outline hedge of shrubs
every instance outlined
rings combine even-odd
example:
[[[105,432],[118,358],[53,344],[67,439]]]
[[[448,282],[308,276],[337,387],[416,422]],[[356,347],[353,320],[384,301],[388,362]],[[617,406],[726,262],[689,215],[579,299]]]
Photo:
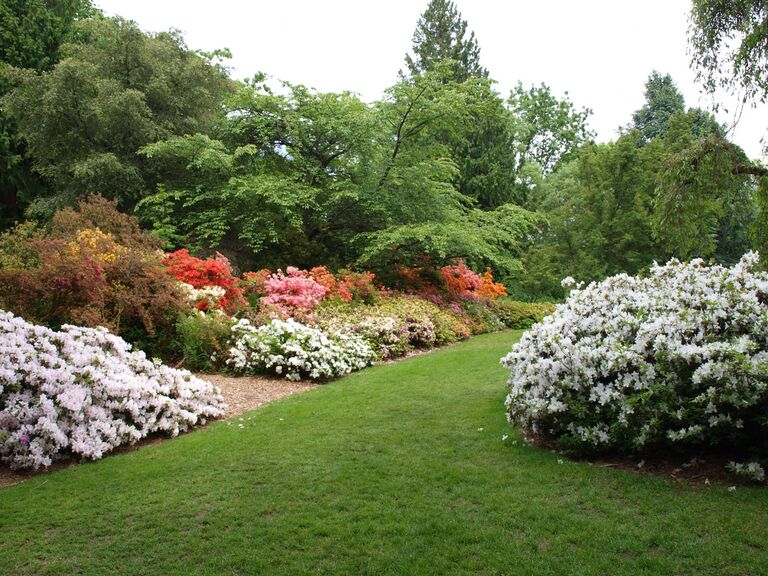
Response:
[[[243,373],[267,372],[293,379],[308,378],[326,380],[366,367],[377,360],[398,357],[417,349],[442,345],[495,329],[525,327],[552,311],[547,306],[508,302],[504,286],[494,281],[491,270],[479,275],[460,261],[441,267],[421,266],[396,270],[398,291],[382,286],[370,271],[311,269],[259,270],[237,275],[223,254],[201,259],[182,249],[164,254],[158,242],[140,229],[135,218],[120,213],[111,202],[95,196],[58,213],[46,227],[27,223],[0,235],[0,458],[15,467],[41,467],[67,456],[97,459],[114,448],[162,430],[172,434],[223,414],[223,400],[215,388],[187,372],[175,370],[146,358],[157,356],[192,370]]]
[[[758,478],[764,474],[758,461],[742,464],[737,459],[768,458],[768,274],[757,270],[758,256],[750,252],[734,267],[708,266],[699,259],[686,264],[674,260],[663,266],[654,265],[648,278],[620,275],[572,291],[566,302],[526,334],[502,361],[511,371],[507,404],[509,420],[556,441],[561,447],[580,453],[655,454],[672,451],[691,453],[715,450],[734,458],[731,469]]]

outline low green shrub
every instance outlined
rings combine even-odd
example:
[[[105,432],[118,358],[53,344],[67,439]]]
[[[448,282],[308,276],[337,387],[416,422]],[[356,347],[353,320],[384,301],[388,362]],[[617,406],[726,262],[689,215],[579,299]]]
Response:
[[[517,301],[509,299],[497,299],[489,303],[490,307],[507,328],[516,329],[527,329],[539,322],[545,317],[551,314],[555,311],[555,305],[550,303],[530,303]]]
[[[231,331],[234,321],[223,313],[215,312],[206,313],[199,311],[188,313],[180,315],[176,325],[178,340],[179,350],[182,355],[184,367],[190,370],[202,372],[210,372],[215,370],[227,353],[227,348],[231,335]]]

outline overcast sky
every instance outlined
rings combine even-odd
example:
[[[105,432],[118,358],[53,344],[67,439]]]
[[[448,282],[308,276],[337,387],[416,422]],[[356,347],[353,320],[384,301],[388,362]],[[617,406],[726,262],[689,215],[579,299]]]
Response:
[[[481,49],[481,62],[497,82],[497,89],[504,97],[519,80],[526,86],[546,82],[558,96],[567,91],[576,105],[593,109],[590,124],[600,142],[615,139],[617,128],[630,122],[632,113],[643,104],[644,83],[652,70],[671,74],[690,106],[710,107],[711,99],[700,94],[689,66],[686,36],[689,0],[537,0],[455,0],[456,5],[476,35]],[[395,82],[417,21],[428,0],[216,0],[94,0],[109,15],[119,15],[137,22],[143,29],[156,32],[176,28],[182,31],[190,48],[208,50],[225,47],[233,50],[232,75],[240,79],[261,71],[280,79],[311,86],[322,91],[356,91],[366,102],[378,99],[385,88]],[[768,123],[768,106],[745,110],[732,138],[754,158],[760,157],[760,140]],[[731,125],[734,114],[719,113],[718,121]]]

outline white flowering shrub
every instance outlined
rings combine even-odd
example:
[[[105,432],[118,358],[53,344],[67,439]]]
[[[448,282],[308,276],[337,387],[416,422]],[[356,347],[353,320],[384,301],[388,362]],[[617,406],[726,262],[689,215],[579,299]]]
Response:
[[[609,451],[641,452],[678,447],[685,450],[708,448],[765,454],[768,435],[768,274],[756,270],[758,254],[748,253],[735,267],[707,266],[699,259],[686,264],[674,260],[663,266],[654,265],[648,278],[619,275],[571,292],[567,301],[523,336],[501,362],[512,371],[506,403],[509,420],[532,431],[558,440],[560,446],[584,452]]]
[[[103,328],[93,329],[66,325],[59,331],[28,323],[8,312],[0,311],[0,458],[14,468],[41,468],[67,455],[97,460],[117,446],[133,443],[157,431],[173,435],[224,414],[225,405],[217,388],[187,372],[173,369],[147,359],[144,353],[131,351],[131,346]]]
[[[234,372],[245,373],[274,372],[296,382],[303,376],[318,380],[333,378],[367,367],[375,361],[376,354],[367,342],[358,335],[344,332],[328,332],[299,323],[292,319],[285,320],[275,319],[262,326],[256,327],[246,319],[242,319],[232,327],[233,337],[227,364]]]

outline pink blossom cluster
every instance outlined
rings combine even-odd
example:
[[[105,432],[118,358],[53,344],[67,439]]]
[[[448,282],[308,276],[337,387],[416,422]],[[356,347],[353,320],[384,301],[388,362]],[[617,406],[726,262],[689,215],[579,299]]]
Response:
[[[66,325],[59,331],[29,323],[11,313],[0,310],[0,458],[14,468],[38,468],[48,466],[55,460],[68,456],[98,459],[117,446],[133,443],[155,432],[164,432],[173,435],[224,414],[225,405],[218,389],[188,372],[167,367],[158,362],[147,359],[143,352],[131,351],[131,345],[103,328],[95,329]]]
[[[265,281],[265,285],[268,295],[261,298],[261,303],[271,316],[285,318],[303,315],[314,310],[327,293],[328,289],[319,283],[307,272],[294,267],[287,267],[285,273],[280,270],[270,275]]]

